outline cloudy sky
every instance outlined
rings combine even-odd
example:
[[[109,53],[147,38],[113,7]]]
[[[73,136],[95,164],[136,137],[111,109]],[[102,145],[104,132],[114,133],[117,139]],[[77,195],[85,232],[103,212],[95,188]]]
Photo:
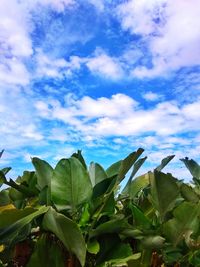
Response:
[[[6,149],[0,163],[0,167],[13,166],[13,176],[21,173],[24,168],[31,168],[30,157],[38,156],[53,164],[62,157],[69,157],[76,149],[81,149],[88,163],[93,159],[106,167],[139,147],[144,147],[149,162],[144,166],[144,170],[155,167],[163,157],[176,153],[176,158],[168,169],[181,178],[191,178],[178,159],[187,156],[199,161],[200,139],[200,31],[200,0],[47,0],[0,0],[0,7],[0,149]]]

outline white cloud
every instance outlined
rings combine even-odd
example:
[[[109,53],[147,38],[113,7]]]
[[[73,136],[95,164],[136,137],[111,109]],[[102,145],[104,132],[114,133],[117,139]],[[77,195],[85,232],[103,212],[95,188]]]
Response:
[[[26,85],[29,81],[29,74],[24,63],[24,59],[31,56],[33,52],[32,46],[32,42],[29,35],[32,29],[32,25],[29,20],[29,15],[26,9],[15,0],[6,1],[2,0],[0,3],[0,18],[1,16],[0,25],[0,81],[4,83],[19,84]]]
[[[132,98],[123,94],[117,94],[109,98],[102,98],[94,99],[86,96],[81,99],[74,100],[65,104],[65,106],[61,105],[58,101],[53,104],[39,102],[35,104],[38,111],[38,115],[51,119],[55,119],[60,120],[67,124],[72,126],[74,130],[86,135],[94,136],[95,138],[113,136],[135,136],[142,135],[146,133],[155,134],[164,137],[191,131],[199,131],[198,127],[200,120],[199,116],[195,115],[195,111],[200,105],[198,101],[180,107],[176,102],[161,102],[149,109],[144,109]]]
[[[119,61],[115,58],[108,55],[102,50],[101,49],[97,49],[94,56],[95,57],[91,57],[86,60],[86,65],[89,69],[92,72],[101,76],[115,80],[121,79],[124,73]]]
[[[132,75],[136,76],[140,78],[147,77],[151,78],[156,76],[168,74],[172,71],[177,70],[183,67],[188,67],[198,65],[200,64],[200,50],[199,46],[200,40],[200,22],[199,18],[200,10],[200,2],[197,0],[186,1],[188,0],[176,0],[172,1],[160,0],[131,0],[118,6],[117,12],[122,24],[122,28],[127,29],[133,34],[137,34],[141,35],[149,50],[153,65],[152,69],[142,65],[137,67],[132,71]]]
[[[144,95],[143,93],[143,98],[148,101],[156,101],[160,99],[161,97],[161,95],[154,93],[150,91],[148,93],[147,91]]]

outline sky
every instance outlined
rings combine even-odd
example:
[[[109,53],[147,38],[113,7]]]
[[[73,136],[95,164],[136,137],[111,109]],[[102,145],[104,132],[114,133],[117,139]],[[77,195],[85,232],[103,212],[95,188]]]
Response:
[[[24,169],[32,169],[31,157],[36,156],[46,160],[54,166],[59,159],[68,157],[79,148],[81,150],[88,164],[92,161],[98,162],[106,167],[140,147],[145,149],[144,156],[149,156],[142,171],[149,170],[157,166],[163,157],[174,154],[176,157],[167,169],[179,178],[188,180],[192,177],[179,160],[186,156],[200,162],[200,56],[200,0],[48,0],[0,0],[0,150],[6,149],[0,161],[0,169],[10,165],[13,169],[10,176],[15,177],[22,174]]]

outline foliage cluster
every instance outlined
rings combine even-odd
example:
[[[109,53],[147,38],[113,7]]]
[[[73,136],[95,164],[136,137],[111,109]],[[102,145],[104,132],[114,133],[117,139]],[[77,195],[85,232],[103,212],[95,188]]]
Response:
[[[92,162],[88,169],[80,150],[67,159],[61,159],[54,169],[45,161],[35,157],[31,160],[36,171],[24,171],[23,175],[14,180],[6,178],[11,168],[4,168],[0,170],[0,186],[4,184],[9,187],[0,191],[0,266],[55,267],[90,267],[94,266],[101,267],[133,266],[138,267],[177,266],[200,266],[200,227],[199,223],[200,209],[200,166],[194,161],[187,158],[181,160],[193,175],[193,182],[189,184],[177,179],[170,174],[162,172],[164,167],[172,160],[174,156],[169,156],[162,160],[160,165],[152,171],[135,178],[137,172],[145,161],[147,157],[139,158],[144,150],[140,148],[123,159],[113,164],[106,171],[100,164]],[[131,174],[126,185],[120,189],[122,182],[130,169]]]

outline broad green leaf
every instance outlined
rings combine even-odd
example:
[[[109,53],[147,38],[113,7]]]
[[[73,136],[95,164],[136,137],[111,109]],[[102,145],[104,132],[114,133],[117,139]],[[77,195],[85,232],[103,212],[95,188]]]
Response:
[[[26,195],[25,195],[14,188],[11,187],[9,190],[9,197],[10,197],[12,201],[22,200],[26,198]]]
[[[186,158],[182,159],[180,159],[185,165],[190,172],[192,176],[198,179],[200,179],[200,168],[199,164],[192,159],[189,160],[187,156]]]
[[[171,155],[169,156],[165,157],[167,158],[162,159],[161,164],[154,169],[159,172],[175,157],[175,155]]]
[[[137,160],[143,152],[144,150],[141,148],[140,148],[135,152],[133,152],[126,157],[121,163],[120,169],[119,170],[118,177],[119,181],[123,180],[126,174],[132,166]]]
[[[32,160],[32,162],[34,166],[36,171],[37,181],[38,186],[40,190],[44,188],[45,186],[49,186],[50,185],[53,172],[53,169],[47,162],[36,157],[35,156]]]
[[[143,157],[145,158],[142,158],[136,161],[133,167],[133,169],[129,179],[126,185],[122,191],[122,192],[126,193],[125,192],[128,194],[131,189],[131,183],[133,178],[137,172],[143,164],[147,158],[148,157]]]
[[[0,170],[4,173],[5,176],[12,168],[11,167],[7,167]]]
[[[97,266],[111,266],[109,265],[104,265],[107,261],[107,263],[112,260],[124,259],[132,255],[132,250],[129,244],[122,243],[119,237],[115,234],[106,234],[108,235],[101,236],[100,240],[99,238],[100,247],[100,251],[97,255]]]
[[[30,207],[29,207],[22,210],[17,209],[11,204],[0,208],[0,229],[5,228],[16,222],[25,217],[37,211],[38,210]]]
[[[78,150],[77,153],[73,153],[71,157],[75,157],[76,158],[82,163],[83,167],[87,170],[87,166],[81,152],[81,150]]]
[[[198,204],[190,202],[183,202],[173,211],[174,218],[166,222],[163,226],[163,230],[165,235],[169,240],[173,242],[174,246],[177,246],[178,243],[185,238],[186,233],[187,233],[190,229],[193,234],[197,232],[199,228],[200,205],[200,201]]]
[[[130,189],[127,188],[129,187],[124,188],[124,189],[121,194],[124,195],[128,196],[132,199],[134,199],[140,191],[148,186],[150,182],[149,179],[150,179],[150,175],[153,173],[149,172],[145,174],[135,178],[131,183],[130,185]]]
[[[97,184],[101,182],[102,181],[107,178],[107,175],[105,171],[101,165],[97,163],[91,162],[89,169],[89,173],[90,177],[93,187]]]
[[[153,235],[155,236],[147,236],[143,238],[145,239],[141,240],[141,243],[144,248],[153,249],[159,249],[163,247],[165,240],[166,239],[161,236]]]
[[[61,240],[68,251],[75,254],[81,264],[81,266],[84,266],[85,262],[86,252],[86,245],[81,232],[77,224],[73,221],[67,217],[61,214],[56,212],[54,209],[50,208],[48,212],[45,215],[43,221],[43,225],[44,229],[53,233]]]
[[[62,254],[62,249],[59,245],[59,243],[49,238],[47,234],[42,234],[42,235],[39,239],[35,245],[33,252],[28,263],[25,267],[46,267],[44,266],[53,267],[62,267],[66,266],[65,261],[66,261],[63,252]]]
[[[131,254],[133,255],[123,258],[119,259],[115,259],[108,261],[107,261],[99,266],[97,267],[122,267],[126,266],[131,267],[136,266],[135,263],[135,261],[139,260],[141,257],[141,253],[139,252],[140,253]]]
[[[83,209],[80,220],[78,225],[81,227],[83,227],[87,225],[90,219],[89,206],[89,205],[90,204],[86,203],[83,208]]]
[[[192,187],[186,184],[182,183],[180,187],[180,191],[183,198],[187,201],[197,203],[199,201],[199,197]]]
[[[175,178],[170,174],[165,174],[160,172],[154,171],[154,173],[150,175],[151,191],[151,199],[152,203],[155,208],[159,213],[159,216],[161,217],[161,221],[166,213],[166,212],[172,209],[179,194],[179,189]]]
[[[116,218],[112,219],[107,222],[101,224],[95,229],[90,232],[90,237],[94,237],[99,235],[111,233],[119,233],[124,230],[131,227],[128,223],[126,219],[122,216],[122,218]]]
[[[99,252],[100,248],[99,242],[95,239],[91,239],[93,240],[89,240],[89,242],[87,244],[87,251],[92,254],[97,254]]]
[[[108,168],[107,169],[106,171],[107,177],[112,177],[118,175],[120,167],[121,167],[122,161],[122,160],[119,161],[113,164]]]
[[[26,210],[22,210],[20,214],[20,210],[18,210],[15,212],[16,217],[15,216],[14,218],[13,210],[8,210],[0,214],[0,239],[2,243],[9,243],[19,235],[20,231],[34,219],[43,214],[50,208],[47,207],[42,207],[37,210],[31,209],[31,207],[28,214],[28,211]],[[19,218],[23,213],[23,217],[19,219],[15,220],[17,216]],[[5,228],[5,224],[9,226],[6,227]],[[7,213],[10,213],[10,217],[8,216],[9,214]],[[12,220],[12,225],[11,223]],[[8,224],[9,221],[9,225]]]
[[[133,216],[133,224],[136,228],[141,229],[150,229],[151,227],[151,223],[147,217],[145,215],[142,210],[141,210],[135,205],[130,205],[130,208],[132,212]]]
[[[76,210],[76,207],[81,204],[89,200],[92,194],[92,185],[88,173],[78,159],[72,157],[68,159],[63,159],[58,162],[53,173],[51,185],[51,193],[52,199],[58,210],[67,209],[71,209],[73,214]]]
[[[11,201],[9,197],[9,193],[8,190],[4,190],[0,191],[0,207],[3,206],[7,205],[11,203]]]

